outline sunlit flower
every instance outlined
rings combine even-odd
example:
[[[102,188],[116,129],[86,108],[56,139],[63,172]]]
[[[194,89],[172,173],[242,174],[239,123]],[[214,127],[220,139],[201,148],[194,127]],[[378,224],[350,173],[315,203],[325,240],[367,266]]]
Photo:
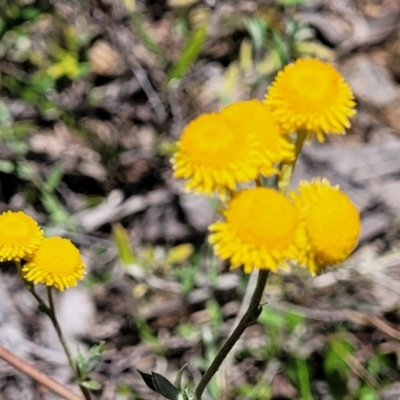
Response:
[[[234,190],[237,182],[244,182],[254,179],[257,175],[257,163],[253,161],[258,155],[252,137],[241,133],[240,128],[231,121],[217,113],[202,114],[186,126],[177,145],[178,149],[172,159],[173,168],[175,177],[188,180],[184,188],[198,193],[211,194],[217,192],[223,196],[226,190]]]
[[[19,261],[24,258],[31,255],[39,246],[43,239],[43,233],[38,224],[33,218],[21,211],[14,212],[12,211],[6,211],[0,215],[0,261]]]
[[[281,135],[280,127],[272,118],[267,108],[261,103],[255,100],[246,102],[240,102],[227,107],[219,113],[210,113],[201,115],[186,126],[178,143],[178,149],[172,159],[175,178],[187,179],[185,188],[199,193],[210,194],[216,192],[222,196],[228,191],[233,191],[238,183],[244,183],[256,179],[260,174],[265,175],[276,173],[273,165],[276,162],[293,158],[293,149],[287,138]]]
[[[299,223],[298,212],[291,202],[279,192],[265,187],[257,187],[237,192],[228,204],[227,208],[223,213],[225,220],[214,223],[209,228],[212,233],[209,239],[214,248],[215,253],[221,258],[229,260],[233,268],[243,266],[246,273],[250,273],[255,268],[276,271],[279,266],[285,267],[287,259],[293,258],[296,253],[296,243],[299,230]]]
[[[77,285],[77,281],[83,279],[86,269],[78,249],[74,246],[70,240],[59,237],[44,238],[38,249],[23,267],[22,271],[25,279],[35,284],[42,283],[47,286],[53,286],[62,291],[67,288],[72,287]]]
[[[270,108],[273,115],[287,132],[305,131],[309,140],[315,134],[321,143],[324,139],[323,133],[344,134],[346,129],[350,126],[349,118],[355,114],[354,105],[354,95],[342,76],[332,65],[317,59],[300,59],[286,67],[278,73],[267,94],[265,102]]]
[[[259,159],[260,165],[258,165],[258,170],[261,175],[267,176],[278,173],[274,165],[283,161],[291,161],[294,157],[294,147],[286,135],[284,135],[280,126],[273,118],[267,106],[258,100],[250,100],[248,101],[241,101],[228,106],[221,111],[221,115],[230,119],[235,122],[238,126],[242,126],[245,131],[240,134],[249,134],[254,135],[254,143],[257,143],[257,148],[261,155]]]
[[[358,210],[347,196],[339,190],[338,186],[332,187],[326,179],[316,179],[311,182],[301,182],[298,194],[292,193],[295,205],[298,210],[303,221],[306,234],[303,250],[299,257],[300,264],[307,266],[310,272],[314,275],[323,271],[327,266],[339,264],[348,258],[357,243],[360,231],[360,218]]]

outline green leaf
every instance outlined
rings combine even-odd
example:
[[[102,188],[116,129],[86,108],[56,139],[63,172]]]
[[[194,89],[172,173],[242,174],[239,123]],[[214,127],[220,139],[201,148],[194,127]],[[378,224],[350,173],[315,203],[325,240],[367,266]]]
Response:
[[[283,329],[286,325],[286,315],[283,315],[272,309],[265,307],[262,311],[259,317],[259,322],[273,328],[278,329]]]
[[[167,379],[163,376],[157,373],[153,372],[150,374],[138,370],[142,378],[148,387],[152,390],[170,400],[178,400],[181,396],[180,391]]]
[[[54,166],[54,167],[50,173],[47,177],[46,181],[44,183],[44,190],[45,190],[49,193],[51,193],[57,188],[61,181],[64,171],[63,166],[59,163]]]
[[[99,363],[101,356],[104,351],[106,347],[105,342],[100,342],[100,343],[91,347],[89,351],[85,356],[80,352],[79,347],[77,353],[77,363],[80,379],[84,382],[86,382],[87,377],[89,373],[95,369]]]
[[[0,171],[4,173],[10,174],[14,172],[15,168],[13,163],[10,161],[4,160],[0,160]]]
[[[152,371],[152,376],[155,387],[158,393],[162,395],[166,398],[170,400],[177,400],[180,394],[180,391],[167,379],[163,376],[157,373],[153,372]]]
[[[50,215],[52,220],[58,222],[70,222],[70,216],[68,212],[62,204],[54,195],[46,193],[47,192],[42,192],[41,201],[48,214]]]
[[[301,399],[304,400],[313,400],[313,397],[311,391],[309,371],[308,366],[306,360],[305,360],[301,358],[296,358],[297,371],[299,384],[300,385]]]
[[[124,227],[120,224],[114,224],[113,227],[112,234],[113,240],[116,246],[119,260],[125,266],[133,265],[137,265],[138,261],[132,251],[130,240],[127,232]]]
[[[169,75],[168,80],[170,84],[178,80],[182,79],[187,70],[197,59],[200,53],[204,43],[207,37],[208,32],[208,28],[206,26],[202,26],[195,30],[194,30],[190,36],[185,48],[182,53],[180,58],[173,68]]]
[[[80,376],[85,377],[87,376],[86,363],[85,357],[84,357],[79,348],[77,350],[77,365],[79,372]]]
[[[155,392],[158,392],[154,384],[153,380],[153,376],[150,374],[143,372],[139,370],[137,370],[141,376],[143,380],[148,387]]]
[[[182,377],[185,370],[188,364],[186,362],[179,370],[177,375],[174,381],[174,385],[181,390],[182,385],[181,384]]]
[[[100,390],[102,386],[101,385],[99,382],[92,380],[87,380],[89,381],[80,382],[80,385],[88,389],[93,390]]]
[[[252,38],[254,45],[256,51],[258,52],[262,50],[264,46],[267,33],[267,26],[266,21],[262,18],[247,18],[244,20],[244,24]]]
[[[105,342],[101,342],[97,345],[95,345],[91,348],[86,356],[86,369],[88,373],[89,373],[95,369],[99,363],[101,359],[101,355],[102,355],[106,348]]]
[[[333,338],[330,342],[327,350],[326,355],[324,362],[324,369],[328,375],[333,375],[338,374],[342,379],[346,378],[349,372],[350,368],[347,362],[347,358],[351,355],[354,350],[354,346],[349,342],[344,339],[339,337],[340,338]]]

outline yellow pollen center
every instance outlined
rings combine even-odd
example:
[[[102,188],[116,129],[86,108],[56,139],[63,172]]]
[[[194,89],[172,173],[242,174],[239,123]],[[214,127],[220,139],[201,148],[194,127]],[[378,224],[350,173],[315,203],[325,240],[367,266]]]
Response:
[[[236,230],[239,237],[245,242],[256,245],[265,247],[272,250],[281,250],[287,248],[292,242],[298,222],[297,214],[293,205],[281,194],[271,189],[265,188],[256,188],[240,192],[232,199],[227,215],[227,220]]]

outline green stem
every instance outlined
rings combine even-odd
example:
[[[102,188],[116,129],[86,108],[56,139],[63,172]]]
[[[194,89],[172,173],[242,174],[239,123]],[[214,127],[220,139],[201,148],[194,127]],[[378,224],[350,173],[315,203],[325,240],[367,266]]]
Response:
[[[302,149],[304,143],[307,137],[307,131],[301,131],[301,130],[297,132],[297,136],[295,144],[295,160],[294,165],[297,160],[300,153]]]
[[[55,329],[61,344],[66,355],[70,366],[75,376],[79,383],[80,389],[86,400],[91,400],[91,396],[89,390],[83,386],[82,386],[80,378],[80,372],[75,363],[72,356],[69,348],[63,334],[56,315],[53,296],[52,293],[52,287],[47,286],[47,292],[49,304],[48,310],[47,314],[51,320]]]
[[[56,316],[53,297],[51,287],[46,286],[48,298],[49,302],[48,315],[52,322],[64,351],[67,357],[69,364],[75,375],[77,375],[77,370],[70,351],[63,334],[57,318]]]
[[[200,400],[205,389],[213,377],[219,369],[222,363],[246,329],[246,328],[257,320],[260,312],[260,303],[265,287],[269,274],[269,270],[260,270],[256,286],[248,307],[242,318],[232,333],[227,339],[206,371],[195,390],[195,400]]]
[[[277,184],[280,192],[284,194],[287,192],[293,172],[295,168],[296,163],[303,147],[303,145],[307,137],[307,131],[298,131],[295,142],[295,157],[293,161],[288,163],[284,163],[281,166],[281,170],[279,178]]]

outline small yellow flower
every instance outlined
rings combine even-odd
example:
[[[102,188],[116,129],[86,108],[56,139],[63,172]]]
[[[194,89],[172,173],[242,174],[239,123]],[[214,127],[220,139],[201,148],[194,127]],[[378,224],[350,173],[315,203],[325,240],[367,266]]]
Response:
[[[273,115],[282,126],[285,131],[289,132],[302,131],[307,133],[308,141],[315,134],[320,142],[324,141],[323,133],[344,134],[346,129],[350,126],[349,118],[355,114],[354,106],[355,106],[354,96],[349,86],[339,72],[331,65],[317,59],[300,59],[289,65],[279,72],[267,93],[265,102],[270,108]]]
[[[260,174],[266,176],[278,173],[274,165],[284,161],[292,161],[294,157],[294,146],[283,132],[280,126],[273,118],[271,113],[266,105],[257,100],[250,100],[248,101],[240,101],[228,106],[221,111],[221,115],[233,121],[245,131],[240,134],[250,134],[254,136],[254,142],[257,143],[257,148],[261,155],[259,159],[260,163],[257,167]]]
[[[291,193],[296,207],[299,211],[302,221],[304,221],[305,237],[303,250],[299,256],[299,263],[306,266],[313,275],[323,272],[327,266],[339,264],[348,258],[357,243],[360,232],[360,218],[358,210],[347,196],[339,190],[338,186],[332,187],[326,179],[316,179],[310,182],[302,182],[299,187],[299,194]]]
[[[35,220],[31,217],[21,211],[14,212],[12,211],[6,211],[0,215],[0,261],[18,261],[31,255],[39,246],[43,239],[43,232]]]
[[[259,156],[252,137],[243,133],[241,129],[233,122],[217,113],[208,113],[200,116],[187,125],[177,146],[178,148],[172,159],[172,163],[175,177],[188,180],[185,186],[186,190],[212,195],[215,191],[223,197],[227,190],[234,190],[237,182],[246,182],[253,179],[257,176],[257,164],[254,160]]]
[[[53,286],[62,291],[67,288],[72,287],[77,285],[77,281],[83,279],[86,269],[78,249],[74,246],[70,240],[59,237],[44,238],[38,249],[23,267],[22,271],[25,279],[35,284],[42,283],[47,286]]]
[[[286,259],[292,259],[296,253],[296,243],[298,239],[299,225],[298,212],[291,202],[279,192],[265,187],[257,187],[237,192],[228,204],[227,209],[222,213],[226,221],[220,221],[210,225],[209,229],[212,233],[209,239],[214,248],[215,253],[222,259],[229,259],[233,268],[243,266],[246,273],[250,273],[254,268],[276,271],[279,266],[286,267]]]

